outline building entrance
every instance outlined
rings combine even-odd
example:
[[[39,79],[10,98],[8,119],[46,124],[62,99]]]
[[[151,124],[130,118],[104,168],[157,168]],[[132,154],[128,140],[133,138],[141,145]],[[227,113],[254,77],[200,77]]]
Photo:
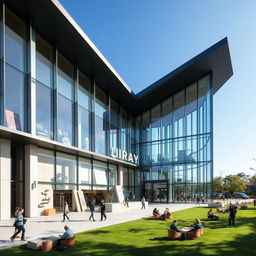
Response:
[[[25,177],[24,172],[24,149],[23,145],[13,144],[11,146],[11,214],[12,218],[14,215],[14,211],[16,207],[20,207],[24,208],[24,181]]]
[[[162,181],[145,181],[144,184],[144,193],[146,200],[150,202],[151,203],[167,203],[169,200],[168,196],[169,192],[168,187],[168,180],[164,180]]]

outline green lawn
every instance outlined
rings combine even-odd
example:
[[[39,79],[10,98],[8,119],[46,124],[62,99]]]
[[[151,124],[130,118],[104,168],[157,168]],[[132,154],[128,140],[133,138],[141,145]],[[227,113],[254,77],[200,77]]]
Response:
[[[256,208],[251,208],[244,210],[239,210],[237,216],[237,226],[234,228],[228,228],[228,214],[222,216],[220,221],[214,222],[204,221],[208,210],[207,208],[198,207],[192,209],[184,210],[174,213],[174,219],[179,220],[179,227],[188,226],[193,223],[195,218],[200,218],[205,228],[203,236],[195,240],[177,241],[171,241],[167,239],[167,229],[173,220],[162,221],[147,219],[143,219],[110,226],[105,228],[84,232],[77,234],[77,241],[75,247],[66,249],[64,252],[53,251],[48,253],[37,252],[29,250],[24,246],[4,250],[0,252],[0,256],[11,255],[23,255],[27,256],[34,255],[89,255],[106,256],[110,255],[125,256],[129,255],[148,256],[155,255],[159,256],[172,255],[187,255],[191,256],[196,255],[218,255],[233,256],[256,255]]]

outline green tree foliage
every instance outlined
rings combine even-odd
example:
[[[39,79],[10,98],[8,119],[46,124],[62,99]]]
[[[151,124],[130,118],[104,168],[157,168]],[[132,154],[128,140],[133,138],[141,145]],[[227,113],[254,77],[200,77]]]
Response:
[[[250,176],[245,174],[246,173],[241,172],[236,175],[227,175],[227,176],[223,178],[219,176],[220,177],[215,177],[213,181],[214,188],[214,192],[218,192],[216,193],[223,192],[229,192],[230,194],[234,194],[234,192],[244,192],[246,189],[246,185],[253,177],[250,178]],[[256,182],[256,174],[254,177],[254,181]]]
[[[249,182],[252,184],[256,184],[256,174],[254,175],[249,178]]]
[[[243,172],[241,172],[237,174],[238,177],[247,182],[248,180],[249,182],[250,175],[247,175]]]
[[[245,191],[247,182],[240,177],[236,175],[228,175],[223,179],[226,190],[227,191],[232,194],[234,194],[234,192],[241,192]]]
[[[214,192],[219,193],[223,191],[223,178],[219,176],[220,177],[215,177],[213,180]]]

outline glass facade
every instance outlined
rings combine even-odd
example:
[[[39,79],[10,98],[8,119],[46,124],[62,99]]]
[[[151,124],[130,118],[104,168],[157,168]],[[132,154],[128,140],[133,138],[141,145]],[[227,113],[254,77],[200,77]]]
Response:
[[[90,151],[99,154],[105,161],[94,160],[72,155],[44,150],[39,153],[39,168],[45,171],[39,175],[39,181],[42,186],[49,186],[55,190],[66,190],[79,189],[112,191],[114,186],[118,184],[119,175],[118,166],[114,164],[113,151],[127,158],[131,153],[139,156],[139,164],[133,165],[118,163],[123,166],[123,187],[125,195],[139,200],[145,192],[155,200],[168,201],[193,201],[199,194],[210,198],[212,187],[213,160],[212,153],[212,96],[211,74],[206,75],[163,101],[137,116],[133,116],[118,98],[113,98],[110,92],[99,84],[83,70],[59,51],[58,47],[44,39],[39,33],[6,8],[3,24],[3,43],[1,47],[4,76],[4,84],[2,109],[3,125],[9,128],[30,133],[34,136],[41,136],[49,142],[54,141],[64,145],[77,147],[77,151]],[[156,191],[157,195],[152,195],[152,191]],[[104,156],[112,157],[111,161]],[[113,192],[110,197],[114,198]]]
[[[180,91],[156,106],[145,112],[137,119],[141,121],[141,140],[137,141],[135,147],[140,148],[140,165],[144,170],[144,183],[148,181],[167,180],[169,185],[168,201],[193,201],[198,196],[211,197],[212,171],[212,100],[211,75],[209,74]],[[147,187],[151,186],[145,183],[145,192]]]

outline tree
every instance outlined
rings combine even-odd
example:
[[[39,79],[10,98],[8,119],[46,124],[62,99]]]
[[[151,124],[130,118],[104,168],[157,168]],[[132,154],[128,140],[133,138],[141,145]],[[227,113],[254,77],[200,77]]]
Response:
[[[223,180],[225,189],[226,189],[229,193],[234,194],[234,192],[241,192],[245,191],[247,182],[238,176],[236,175],[227,175]]]
[[[251,175],[247,175],[243,172],[241,172],[237,174],[238,177],[243,180],[247,182],[249,180],[250,176]]]
[[[220,177],[215,177],[213,180],[214,192],[215,192],[219,193],[223,191],[223,178],[219,176]]]
[[[252,176],[251,176],[249,180],[250,183],[252,184],[256,184],[256,174]]]

